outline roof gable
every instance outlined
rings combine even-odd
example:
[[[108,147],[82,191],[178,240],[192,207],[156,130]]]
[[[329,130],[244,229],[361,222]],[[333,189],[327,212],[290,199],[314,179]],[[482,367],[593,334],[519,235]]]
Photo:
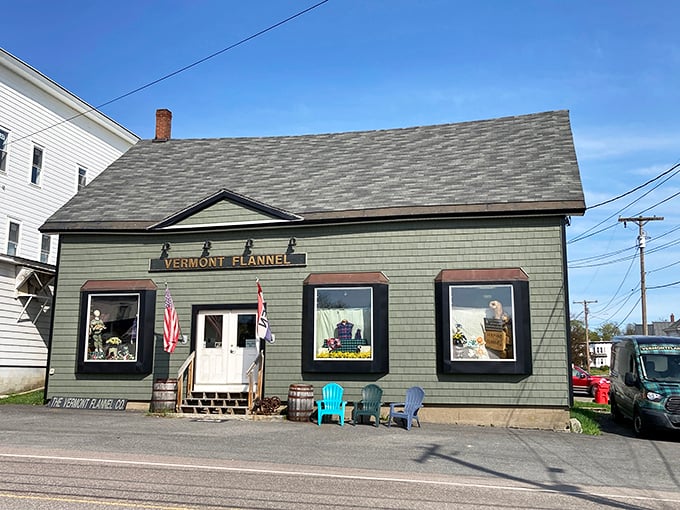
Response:
[[[301,217],[266,205],[226,190],[221,190],[215,194],[177,213],[150,227],[149,230],[177,229],[182,228],[206,228],[244,225],[267,224],[278,222],[300,221]]]

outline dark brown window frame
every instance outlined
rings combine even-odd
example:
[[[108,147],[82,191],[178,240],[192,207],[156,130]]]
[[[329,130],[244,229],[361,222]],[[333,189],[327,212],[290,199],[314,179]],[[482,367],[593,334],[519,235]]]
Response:
[[[126,374],[147,375],[151,373],[153,368],[153,361],[156,297],[157,286],[151,279],[141,279],[137,280],[89,280],[80,287],[80,305],[79,328],[77,355],[77,373],[86,374]],[[91,296],[118,294],[137,294],[139,298],[139,308],[137,342],[137,356],[135,360],[123,361],[87,360],[86,355],[89,338],[89,304]]]
[[[312,273],[303,281],[303,317],[302,340],[302,371],[314,373],[387,373],[389,369],[388,298],[389,279],[381,272],[349,272],[345,273]],[[372,359],[368,360],[323,359],[315,358],[315,293],[317,289],[330,289],[343,287],[372,288]]]
[[[438,372],[445,374],[504,374],[529,375],[532,371],[532,360],[529,293],[529,276],[520,268],[485,269],[442,270],[435,279],[435,288]],[[507,285],[512,287],[514,303],[513,315],[514,329],[514,360],[456,360],[451,357],[450,286],[480,286],[482,285]]]

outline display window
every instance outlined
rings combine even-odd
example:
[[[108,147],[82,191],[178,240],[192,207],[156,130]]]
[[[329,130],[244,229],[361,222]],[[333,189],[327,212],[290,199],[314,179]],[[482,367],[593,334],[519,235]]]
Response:
[[[442,271],[436,280],[438,354],[440,371],[447,373],[499,373],[528,374],[531,370],[531,345],[529,315],[529,284],[527,275],[520,269],[490,270],[452,270]]]
[[[311,372],[386,372],[388,360],[387,343],[387,322],[388,280],[383,273],[333,273],[311,275],[305,281],[303,292],[303,370]]]
[[[348,359],[361,359],[368,360],[372,359],[372,351],[371,333],[372,329],[373,289],[369,287],[346,287],[342,288],[315,288],[315,352],[314,356],[316,360],[323,359],[337,360]]]
[[[152,365],[154,332],[156,287],[151,280],[135,280],[131,281],[88,281],[81,289],[80,336],[78,350],[78,371],[82,373],[150,373]]]
[[[88,338],[85,359],[89,361],[135,361],[138,356],[137,348],[139,308],[140,298],[139,293],[133,294],[98,294],[88,296]]]

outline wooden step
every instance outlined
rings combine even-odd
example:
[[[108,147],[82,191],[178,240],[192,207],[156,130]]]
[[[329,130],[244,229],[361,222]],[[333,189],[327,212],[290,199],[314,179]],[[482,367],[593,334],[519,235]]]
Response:
[[[202,392],[194,391],[182,401],[180,408],[181,412],[187,414],[206,414],[229,415],[248,415],[248,398],[247,393],[241,392]]]
[[[247,415],[248,410],[247,406],[231,406],[227,407],[215,406],[192,405],[183,403],[180,407],[180,412],[187,414],[205,414],[228,415]]]

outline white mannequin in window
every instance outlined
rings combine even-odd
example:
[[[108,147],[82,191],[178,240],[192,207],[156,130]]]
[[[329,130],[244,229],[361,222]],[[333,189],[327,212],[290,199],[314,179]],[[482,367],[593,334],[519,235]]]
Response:
[[[95,352],[99,351],[103,352],[103,344],[102,333],[106,328],[105,323],[100,319],[100,310],[94,310],[93,315],[94,316],[90,323],[90,334],[94,343],[94,348]]]

